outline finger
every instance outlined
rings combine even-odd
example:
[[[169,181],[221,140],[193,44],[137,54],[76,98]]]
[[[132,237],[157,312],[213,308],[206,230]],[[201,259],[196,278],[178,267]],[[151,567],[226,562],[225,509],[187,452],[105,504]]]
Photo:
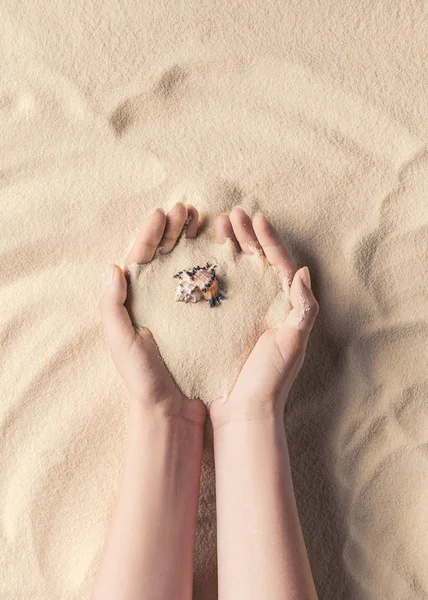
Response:
[[[319,305],[310,288],[306,286],[302,279],[302,275],[306,272],[309,276],[308,282],[310,287],[310,275],[307,267],[303,267],[295,273],[290,289],[289,296],[292,307],[285,320],[280,326],[277,331],[276,339],[283,356],[294,349],[299,350],[305,350],[311,332],[319,312]]]
[[[127,310],[124,305],[127,295],[127,282],[124,274],[119,266],[114,265],[114,271],[112,283],[107,285],[100,298],[98,303],[98,307],[100,312],[109,347],[113,355],[118,351],[120,347],[129,347],[134,341],[136,333]]]
[[[276,268],[281,278],[286,277],[289,288],[297,269],[297,264],[290,250],[286,246],[282,240],[280,235],[276,228],[271,224],[263,213],[257,212],[254,216],[252,222],[255,233],[267,259],[272,266]]]
[[[240,247],[235,235],[229,216],[225,213],[224,213],[217,216],[214,221],[215,235],[216,243],[221,244],[226,243],[226,239],[230,238],[234,244],[237,250],[240,250]]]
[[[198,227],[199,215],[197,209],[193,206],[189,204],[186,205],[187,211],[187,225],[185,228],[185,234],[186,238],[195,238],[197,234]]]
[[[166,216],[163,209],[158,208],[148,219],[141,228],[138,233],[135,241],[124,262],[124,275],[128,276],[128,265],[134,262],[145,264],[151,261],[156,251],[156,249],[164,233],[166,221]]]
[[[181,202],[177,202],[166,216],[167,220],[165,228],[164,234],[159,244],[159,252],[162,254],[167,254],[173,249],[181,233],[187,218],[187,209],[185,204]]]
[[[241,207],[234,207],[230,213],[230,220],[235,234],[241,249],[246,254],[253,254],[251,248],[256,247],[254,248],[262,249],[253,228],[251,219]]]

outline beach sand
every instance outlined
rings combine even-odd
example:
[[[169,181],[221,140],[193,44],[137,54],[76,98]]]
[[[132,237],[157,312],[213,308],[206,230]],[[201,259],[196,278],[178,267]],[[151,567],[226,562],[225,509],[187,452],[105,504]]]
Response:
[[[0,427],[0,599],[4,600],[74,600],[88,598],[114,505],[125,447],[129,407],[126,389],[111,360],[97,307],[108,263],[122,264],[142,223],[157,206],[167,210],[184,195],[202,214],[201,236],[207,234],[210,218],[239,204],[251,215],[261,209],[278,229],[301,267],[308,264],[320,312],[308,345],[306,359],[288,398],[285,417],[297,502],[317,589],[321,600],[417,600],[428,597],[428,496],[428,302],[428,93],[426,9],[422,3],[376,0],[368,4],[336,1],[292,3],[225,0],[167,3],[108,0],[102,3],[6,0],[2,5],[0,31],[1,74],[0,87],[0,334],[1,338]],[[207,422],[195,555],[194,598],[216,599],[215,501],[212,432]]]

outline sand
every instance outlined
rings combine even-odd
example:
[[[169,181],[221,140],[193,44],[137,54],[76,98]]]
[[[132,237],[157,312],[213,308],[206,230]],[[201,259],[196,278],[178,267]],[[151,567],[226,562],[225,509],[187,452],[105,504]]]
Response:
[[[256,251],[249,255],[237,251],[230,238],[223,244],[218,244],[206,234],[193,239],[186,239],[183,234],[172,252],[164,256],[158,255],[148,264],[132,263],[129,267],[130,280],[125,304],[135,327],[147,327],[153,334],[163,361],[182,392],[189,398],[200,398],[207,406],[216,401],[225,402],[249,353],[262,333],[268,328],[278,327],[285,318],[290,309],[288,280],[281,281],[275,267],[271,266],[262,254]],[[178,281],[173,276],[184,269],[206,265],[207,261],[216,266],[215,272],[219,285],[225,296],[221,303],[212,307],[204,300],[186,303],[175,299],[175,292]],[[210,234],[214,230],[211,223]]]
[[[74,600],[88,598],[113,508],[125,446],[129,410],[126,389],[109,356],[97,307],[108,263],[122,264],[144,219],[158,206],[168,210],[184,193],[208,220],[239,203],[251,215],[261,209],[279,230],[301,266],[308,265],[321,311],[309,342],[305,363],[290,392],[285,417],[297,502],[319,596],[323,600],[417,600],[428,597],[428,494],[428,305],[428,148],[427,14],[423,3],[380,0],[360,3],[331,0],[295,3],[224,0],[167,3],[108,0],[102,3],[6,0],[2,3],[0,41],[2,64],[0,86],[0,257],[0,599],[5,600]],[[207,424],[195,560],[195,599],[216,599],[215,497],[211,429]]]

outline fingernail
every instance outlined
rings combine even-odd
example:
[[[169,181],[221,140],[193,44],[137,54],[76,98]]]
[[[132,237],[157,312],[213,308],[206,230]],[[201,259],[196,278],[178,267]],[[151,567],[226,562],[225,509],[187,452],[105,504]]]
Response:
[[[309,269],[306,265],[305,267],[303,267],[300,273],[300,276],[302,281],[304,285],[307,289],[311,289],[311,281]]]
[[[179,201],[181,202],[176,202],[169,210],[166,214],[169,215],[167,214],[171,213],[174,208],[179,205],[181,206],[187,211],[186,205],[183,202]]]
[[[112,283],[115,270],[114,264],[110,264],[107,269],[106,276],[106,284],[109,285]]]

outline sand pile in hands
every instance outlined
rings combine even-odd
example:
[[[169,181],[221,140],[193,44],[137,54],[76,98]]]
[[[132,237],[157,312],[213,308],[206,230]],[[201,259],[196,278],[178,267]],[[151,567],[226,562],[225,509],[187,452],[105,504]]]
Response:
[[[157,256],[148,264],[132,263],[129,267],[130,278],[126,306],[135,325],[149,328],[157,342],[160,353],[171,374],[183,393],[189,397],[199,397],[207,405],[215,401],[225,400],[232,388],[242,366],[258,338],[267,328],[276,327],[285,319],[290,308],[288,283],[286,279],[281,280],[276,269],[269,264],[263,253],[254,249],[251,256],[237,251],[230,238],[223,244],[218,244],[203,234],[194,239],[188,239],[182,236],[171,253]],[[208,262],[217,264],[216,274],[221,289],[226,290],[226,297],[220,304],[211,308],[205,300],[194,303],[176,301],[174,292],[179,280],[172,277],[178,272]]]

